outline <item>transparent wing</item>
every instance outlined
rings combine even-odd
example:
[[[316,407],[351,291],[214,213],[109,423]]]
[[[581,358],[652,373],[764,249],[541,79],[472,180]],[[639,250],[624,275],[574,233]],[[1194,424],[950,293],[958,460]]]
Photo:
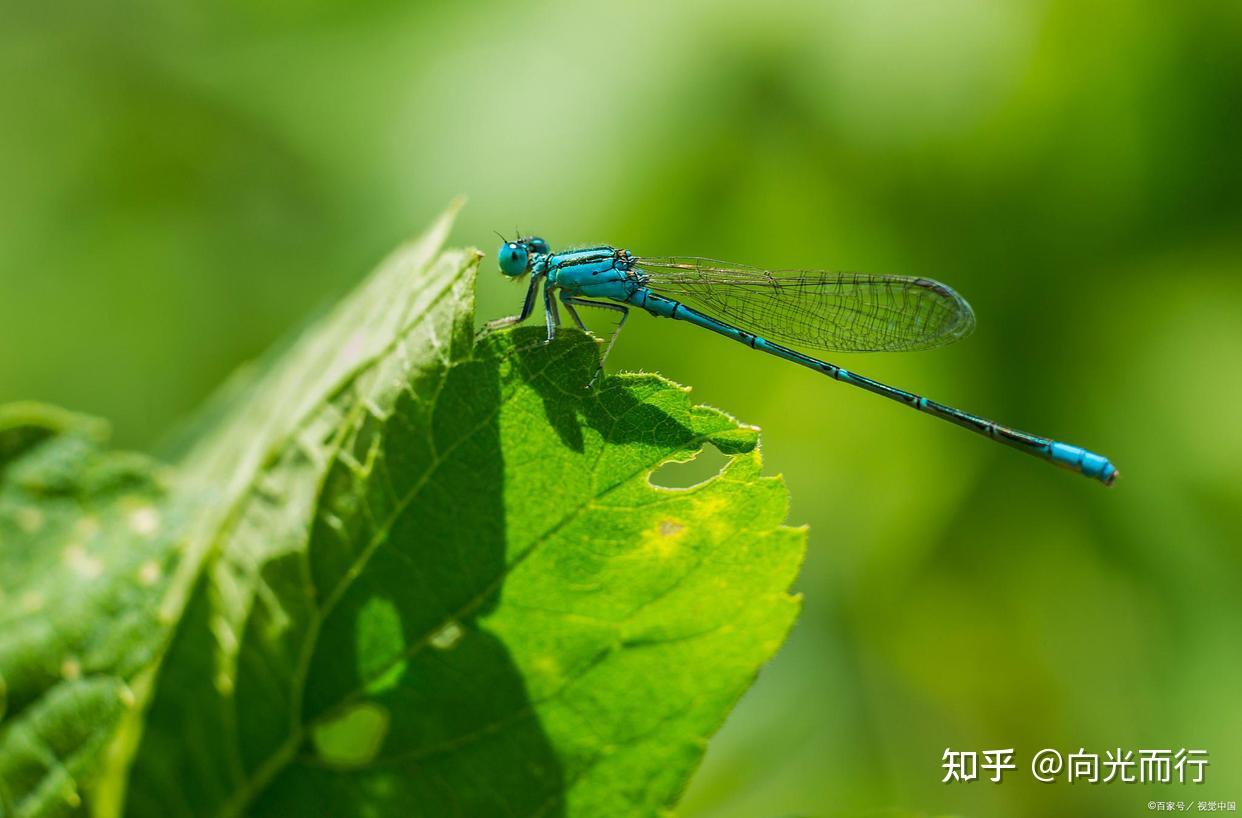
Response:
[[[771,340],[827,351],[901,351],[927,349],[949,344],[969,334],[974,328],[974,314],[969,304],[950,287],[930,279],[899,276],[793,270],[767,270],[694,257],[636,257],[635,266],[653,290]]]

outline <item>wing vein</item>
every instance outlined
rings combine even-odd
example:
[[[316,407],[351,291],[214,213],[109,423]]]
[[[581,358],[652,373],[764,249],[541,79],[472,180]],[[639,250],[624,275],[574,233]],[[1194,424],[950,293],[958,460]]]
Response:
[[[954,342],[972,332],[975,318],[969,304],[950,287],[928,278],[805,270],[768,270],[706,259],[675,257],[636,258],[635,269],[653,290],[772,340],[828,351],[900,351],[928,349]]]

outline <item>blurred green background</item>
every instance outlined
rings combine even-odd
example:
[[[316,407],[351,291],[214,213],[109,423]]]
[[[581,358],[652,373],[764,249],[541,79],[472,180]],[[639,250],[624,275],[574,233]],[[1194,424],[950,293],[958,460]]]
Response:
[[[894,807],[982,816],[1140,815],[1150,799],[1242,801],[1242,548],[1242,280],[1242,3],[887,1],[866,3],[634,2],[616,3],[182,3],[124,0],[107,4],[3,4],[0,55],[0,399],[39,398],[112,418],[119,444],[153,449],[233,368],[358,281],[381,256],[463,192],[471,198],[454,236],[489,252],[480,289],[480,317],[513,313],[523,294],[493,271],[494,231],[537,230],[555,245],[609,241],[646,254],[696,254],[775,266],[814,266],[935,276],[963,291],[980,316],[976,335],[952,349],[898,356],[837,356],[846,367],[1110,456],[1123,473],[1112,491],[691,327],[635,315],[610,364],[658,371],[694,387],[697,398],[763,427],[766,464],[788,480],[794,522],[811,524],[804,617],[711,746],[678,814],[685,816],[849,815]],[[1041,747],[1103,749],[1204,747],[1213,760],[1203,787],[1035,784],[1024,764]],[[940,784],[943,749],[1017,748],[1022,767],[1000,784]]]

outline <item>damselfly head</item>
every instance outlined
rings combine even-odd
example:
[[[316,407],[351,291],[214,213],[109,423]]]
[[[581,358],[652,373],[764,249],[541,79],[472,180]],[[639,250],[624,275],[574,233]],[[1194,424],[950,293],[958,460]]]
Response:
[[[507,276],[515,278],[529,272],[532,256],[546,254],[550,251],[547,242],[541,238],[535,237],[528,237],[504,242],[498,253],[498,261],[501,272]]]
[[[528,271],[530,255],[525,245],[518,242],[506,242],[501,247],[498,253],[498,261],[501,272],[506,276],[515,277],[522,275]]]

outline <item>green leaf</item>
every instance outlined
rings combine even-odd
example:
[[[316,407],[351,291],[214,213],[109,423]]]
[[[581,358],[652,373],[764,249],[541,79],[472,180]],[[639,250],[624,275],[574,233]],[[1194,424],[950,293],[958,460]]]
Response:
[[[300,641],[306,660],[287,695],[283,685],[238,714],[244,748],[270,748],[242,761],[260,775],[244,778],[255,814],[352,814],[368,806],[382,814],[471,815],[651,815],[674,800],[712,733],[763,661],[776,650],[797,610],[786,590],[801,560],[801,533],[781,527],[786,497],[778,480],[761,478],[754,434],[717,411],[692,406],[686,392],[655,376],[612,377],[597,394],[584,390],[595,366],[595,345],[578,334],[539,348],[537,330],[490,338],[467,355],[417,381],[391,405],[362,417],[328,473],[309,540],[306,571],[316,598]],[[659,463],[692,457],[706,442],[738,455],[718,478],[689,490],[657,489],[647,479]],[[255,730],[261,711],[289,714],[285,720]]]
[[[711,735],[789,630],[799,605],[788,592],[805,548],[805,533],[782,526],[788,499],[780,479],[761,476],[756,430],[690,401],[688,391],[654,375],[617,375],[588,390],[598,348],[574,331],[545,347],[536,328],[475,339],[472,292],[479,253],[440,250],[451,213],[420,240],[399,251],[336,310],[231,384],[193,423],[175,487],[156,509],[159,520],[185,520],[166,531],[158,583],[125,582],[146,629],[107,656],[99,675],[119,686],[42,696],[36,703],[59,708],[60,722],[39,719],[25,691],[18,716],[53,769],[83,785],[75,801],[50,774],[13,779],[6,796],[19,814],[48,815],[80,806],[100,815],[653,815],[674,803]],[[0,469],[78,484],[94,472],[45,453],[39,466],[28,450],[82,437],[34,430],[0,440]],[[662,463],[690,460],[707,444],[730,456],[720,475],[690,489],[661,489],[648,479]],[[134,522],[132,493],[113,497],[107,531]],[[125,633],[99,617],[81,616],[106,643]],[[21,581],[58,583],[47,564],[30,565]],[[0,726],[0,761],[19,728],[7,718]],[[54,562],[56,537],[26,549]],[[59,641],[67,619],[40,624]]]
[[[164,493],[155,464],[141,456],[100,451],[108,430],[101,422],[32,403],[0,407],[0,814],[53,815],[74,811],[94,785],[102,763],[102,755],[116,724],[136,703],[130,683],[151,660],[157,646],[156,601],[176,552],[175,527],[162,506]]]

